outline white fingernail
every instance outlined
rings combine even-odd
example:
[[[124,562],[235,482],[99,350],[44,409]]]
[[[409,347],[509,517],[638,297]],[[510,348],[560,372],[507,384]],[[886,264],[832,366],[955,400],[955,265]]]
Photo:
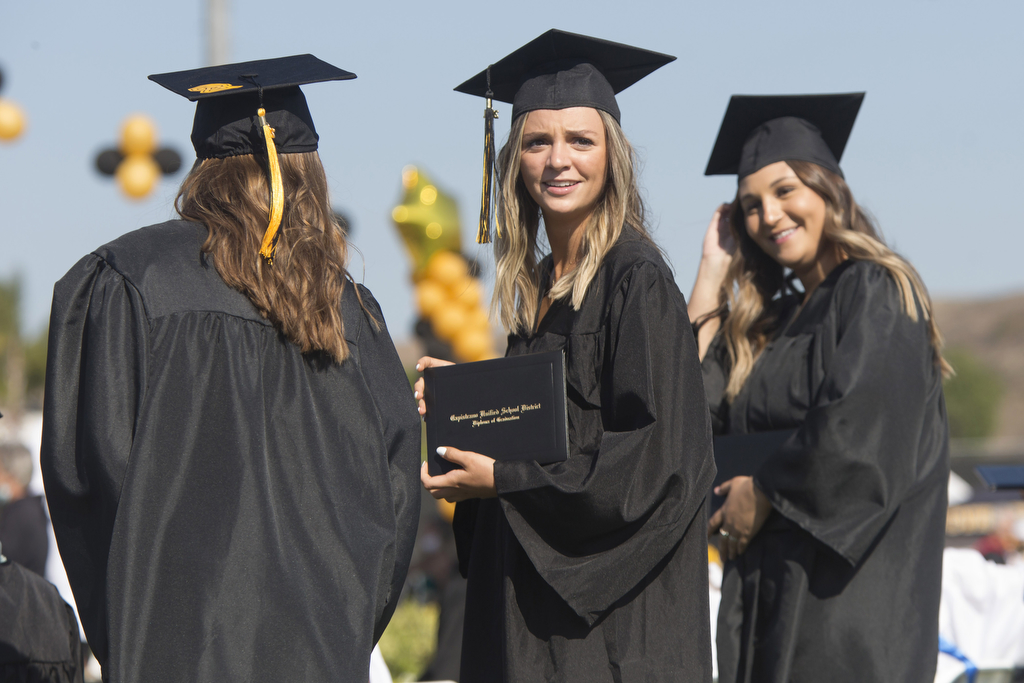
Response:
[[[443,457],[445,456],[447,449],[446,447],[441,446],[436,449],[437,454]]]
[[[422,367],[421,364],[417,363],[414,368],[418,371],[422,371]]]

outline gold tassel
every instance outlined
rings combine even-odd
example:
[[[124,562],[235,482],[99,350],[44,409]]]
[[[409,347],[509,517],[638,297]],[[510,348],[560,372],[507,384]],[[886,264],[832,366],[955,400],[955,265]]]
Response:
[[[498,117],[498,113],[490,105],[490,97],[487,97],[487,103],[486,108],[483,112],[483,187],[480,192],[480,225],[476,232],[476,244],[484,245],[490,242],[490,217],[494,212],[495,202],[495,121]],[[501,227],[498,225],[498,237],[502,237]]]
[[[490,243],[490,228],[496,204],[496,187],[494,127],[494,121],[498,116],[498,112],[492,108],[492,93],[490,89],[490,67],[487,69],[487,82],[486,101],[484,117],[485,121],[485,141],[481,208],[477,238],[477,244]],[[500,224],[496,219],[495,226],[498,237],[502,238]]]
[[[258,113],[267,147],[268,162],[270,174],[271,192],[271,205],[269,225],[264,235],[260,251],[260,255],[268,265],[273,266],[273,256],[275,249],[278,235],[278,231],[283,215],[283,205],[284,201],[282,180],[279,161],[274,140],[274,129],[270,127],[265,118],[265,109],[260,106]]]

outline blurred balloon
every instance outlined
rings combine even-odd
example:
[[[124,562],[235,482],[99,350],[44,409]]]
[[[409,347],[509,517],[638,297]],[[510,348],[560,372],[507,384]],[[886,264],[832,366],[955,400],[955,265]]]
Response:
[[[153,156],[154,159],[163,174],[168,175],[175,173],[180,169],[182,161],[180,156],[176,150],[169,148],[164,148],[157,151]]]
[[[114,175],[119,165],[124,158],[123,154],[117,150],[108,149],[101,152],[96,159],[96,167],[103,175]]]
[[[459,331],[452,342],[456,354],[468,361],[477,361],[493,357],[493,341],[488,331],[466,327]]]
[[[431,280],[423,280],[416,284],[416,292],[417,304],[420,310],[425,316],[430,317],[434,315],[442,306],[446,301],[448,297],[444,287]]]
[[[26,122],[26,118],[21,108],[15,103],[9,100],[4,99],[0,99],[0,141],[12,141],[21,135],[25,128]],[[2,90],[4,80],[2,70],[0,70],[0,90]]]
[[[457,206],[453,198],[440,190],[431,181],[428,176],[415,166],[408,166],[403,169],[402,182],[404,191],[402,202],[392,210],[392,217],[413,262],[414,277],[420,278],[432,255],[440,251],[458,252],[461,247],[460,227]]]
[[[477,307],[470,310],[465,325],[468,329],[485,330],[489,336],[491,332],[489,316],[486,310],[480,307]]]
[[[139,154],[151,155],[156,146],[156,131],[155,126],[149,117],[138,113],[127,118],[122,125],[121,134],[120,148],[126,155]]]
[[[449,286],[461,281],[468,276],[468,267],[464,258],[457,254],[450,251],[438,251],[431,256],[427,264],[426,273],[432,279],[444,285]]]
[[[160,175],[160,168],[150,154],[130,154],[117,166],[116,177],[124,193],[135,200],[147,195],[152,189]]]
[[[155,126],[150,118],[141,114],[135,114],[127,118],[122,125],[119,145],[117,149],[103,149],[95,159],[95,167],[101,174],[114,176],[127,196],[134,199],[140,199],[149,194],[162,174],[170,175],[181,169],[182,161],[180,154],[172,148],[157,149],[157,139]]]
[[[454,200],[442,191],[416,166],[406,166],[402,171],[403,201],[392,210],[392,218],[407,248],[412,261],[412,276],[417,304],[421,315],[414,328],[428,355],[453,360],[473,361],[494,357],[494,342],[487,312],[483,309],[485,293],[479,278],[479,265],[460,254],[460,237],[457,206]]]
[[[481,303],[484,296],[484,292],[483,287],[477,279],[473,278],[467,274],[467,275],[449,284],[449,291],[453,299],[457,301],[467,308],[477,308]]]
[[[0,99],[0,140],[9,141],[13,140],[20,136],[25,127],[25,115],[18,105],[6,99]]]
[[[465,324],[468,318],[467,313],[463,307],[453,302],[448,302],[441,306],[431,318],[434,327],[436,331],[441,337],[452,341]]]

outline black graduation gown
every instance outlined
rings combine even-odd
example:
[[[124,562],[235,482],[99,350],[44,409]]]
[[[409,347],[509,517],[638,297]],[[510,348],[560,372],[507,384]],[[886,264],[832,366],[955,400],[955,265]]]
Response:
[[[319,355],[303,355],[257,312],[245,296],[227,286],[199,250],[207,230],[198,224],[174,221],[128,234],[80,260],[56,286],[51,316],[41,460],[53,526],[90,645],[110,681],[366,681],[370,652],[396,605],[411,556],[419,510],[420,425],[405,374],[371,293],[360,287],[361,297],[382,328],[376,329],[357,303],[355,286],[347,286],[340,306],[352,355],[341,366]]]
[[[30,495],[9,503],[0,508],[0,543],[4,555],[41,576],[45,576],[45,570],[48,553],[48,538],[47,529],[48,523],[42,495]]]
[[[593,280],[579,312],[563,301],[554,303],[533,336],[509,336],[509,356],[566,349],[570,457],[564,463],[496,462],[494,472],[498,498],[459,503],[454,514],[461,566],[469,579],[460,683],[504,681],[654,682],[667,681],[711,681],[705,499],[714,475],[710,426],[698,360],[684,300],[657,248],[627,227]]]
[[[935,364],[926,321],[905,315],[896,283],[884,268],[870,262],[847,261],[836,268],[814,292],[801,312],[795,297],[783,302],[781,332],[768,344],[732,405],[722,400],[729,366],[720,336],[704,359],[704,373],[716,432],[741,433],[797,428],[796,435],[758,469],[754,481],[773,503],[773,512],[740,559],[725,565],[717,640],[721,682],[886,681],[933,681],[937,657],[938,616],[949,463],[947,426],[940,370]]]
[[[6,562],[0,563],[0,683],[81,683],[83,679],[82,649],[77,620],[71,607],[64,602],[55,587],[40,576],[8,558]]]

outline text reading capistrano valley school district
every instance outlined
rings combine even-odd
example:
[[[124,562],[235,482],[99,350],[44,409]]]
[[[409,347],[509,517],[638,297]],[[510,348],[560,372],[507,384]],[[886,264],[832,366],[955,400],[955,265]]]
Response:
[[[453,422],[461,422],[465,420],[471,420],[472,427],[479,427],[493,424],[519,420],[522,413],[541,409],[541,403],[534,403],[494,409],[481,410],[477,412],[451,415],[449,419]]]

